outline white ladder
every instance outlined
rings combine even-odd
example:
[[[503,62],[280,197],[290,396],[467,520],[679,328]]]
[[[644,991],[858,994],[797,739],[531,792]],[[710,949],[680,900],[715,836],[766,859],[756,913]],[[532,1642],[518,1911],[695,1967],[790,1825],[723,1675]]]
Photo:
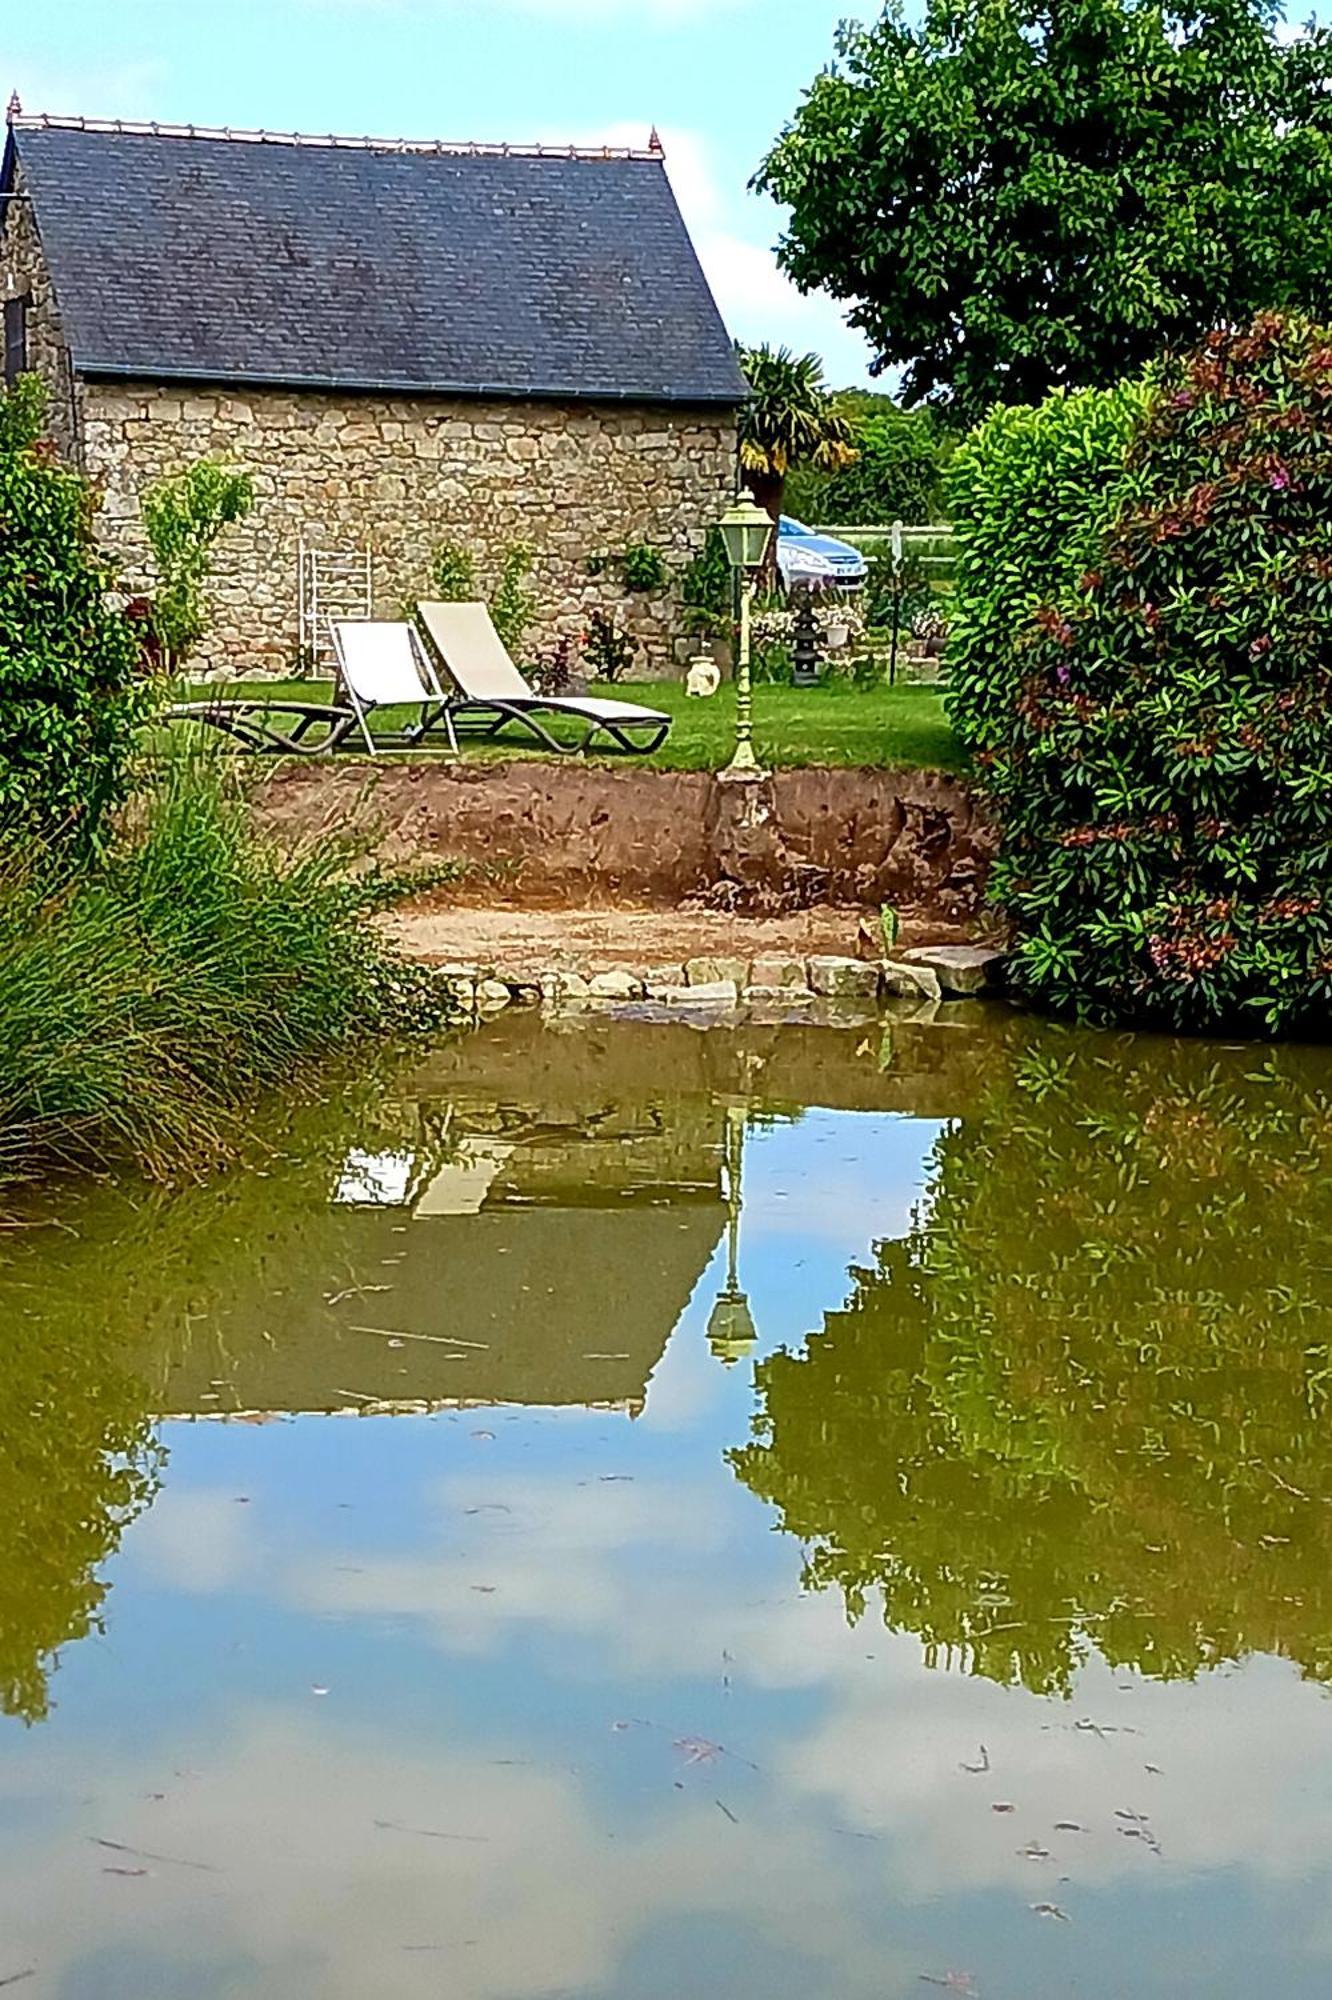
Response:
[[[369,546],[351,551],[328,551],[311,548],[302,540],[299,551],[299,611],[301,671],[314,676],[323,668],[337,672],[329,625],[334,619],[365,620],[374,616],[373,557]]]

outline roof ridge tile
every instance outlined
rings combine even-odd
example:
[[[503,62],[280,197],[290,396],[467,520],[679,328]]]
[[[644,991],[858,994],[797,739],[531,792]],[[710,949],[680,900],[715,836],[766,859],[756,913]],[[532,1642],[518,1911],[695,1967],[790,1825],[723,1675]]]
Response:
[[[535,158],[661,162],[665,153],[655,127],[645,147],[468,141],[300,133],[213,127],[158,121],[137,121],[14,111],[8,120],[14,130],[67,130],[112,135],[181,138],[214,141],[464,157]]]

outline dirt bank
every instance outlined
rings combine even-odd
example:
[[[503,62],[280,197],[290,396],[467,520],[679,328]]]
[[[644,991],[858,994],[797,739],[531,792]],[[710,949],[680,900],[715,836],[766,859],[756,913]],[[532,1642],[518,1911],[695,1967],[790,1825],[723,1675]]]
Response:
[[[873,909],[884,903],[938,931],[975,920],[995,842],[994,829],[964,782],[946,773],[842,769],[783,770],[756,786],[725,786],[709,775],[523,761],[478,765],[433,758],[288,764],[265,772],[253,783],[256,812],[276,831],[293,834],[367,821],[375,829],[376,851],[385,861],[462,859],[491,871],[467,899],[527,909],[560,908],[585,912],[631,904],[670,910],[694,900],[720,910],[773,915],[831,905]]]

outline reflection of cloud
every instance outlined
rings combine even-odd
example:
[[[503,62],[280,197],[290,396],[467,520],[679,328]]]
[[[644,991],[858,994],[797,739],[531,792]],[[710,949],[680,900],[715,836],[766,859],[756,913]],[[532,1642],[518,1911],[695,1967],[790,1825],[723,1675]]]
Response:
[[[1082,1673],[1071,1705],[917,1664],[915,1641],[878,1636],[876,1650],[894,1663],[889,1681],[862,1679],[784,1759],[784,1773],[796,1791],[826,1801],[858,1827],[899,1838],[902,1889],[920,1899],[1003,1886],[1044,1896],[1061,1875],[1077,1886],[1096,1887],[1127,1878],[1139,1886],[1163,1886],[1187,1875],[1233,1868],[1268,1880],[1301,1881],[1332,1852],[1332,1789],[1310,1784],[1310,1735],[1324,1736],[1326,1697],[1283,1662],[1265,1658],[1188,1683],[1129,1681],[1096,1662]],[[961,1770],[984,1743],[991,1768],[984,1776]],[[1022,1851],[1033,1839],[1050,1854],[1036,1862]],[[994,1802],[1012,1803],[1013,1814],[995,1815]],[[1058,1830],[1059,1821],[1075,1821],[1081,1831]]]
[[[136,1563],[146,1571],[150,1580],[182,1592],[211,1594],[229,1589],[257,1564],[258,1554],[252,1539],[248,1508],[230,1491],[172,1486],[159,1496],[155,1505],[138,1523],[130,1546]]]
[[[646,1480],[591,1479],[586,1483],[493,1475],[451,1479],[440,1488],[440,1545],[435,1553],[380,1558],[361,1552],[353,1569],[333,1552],[323,1563],[303,1557],[288,1581],[294,1601],[317,1612],[418,1618],[428,1624],[446,1649],[467,1652],[490,1650],[515,1626],[539,1625],[549,1632],[615,1634],[634,1653],[635,1605],[674,1593],[670,1578],[683,1550],[688,1569],[716,1557],[721,1538],[707,1491]],[[445,1523],[469,1508],[478,1510],[467,1553],[456,1553]]]
[[[354,1148],[348,1153],[339,1174],[332,1198],[335,1203],[360,1206],[395,1207],[404,1205],[407,1200],[415,1167],[415,1154],[408,1152],[388,1152],[370,1153]]]
[[[118,1963],[124,1991],[137,1970],[144,1991],[241,1992],[250,2000],[364,2000],[365,1994],[448,1994],[451,2000],[520,2000],[520,1996],[617,1989],[616,1970],[640,1937],[662,1925],[712,1917],[829,1969],[839,1994],[877,1993],[909,1973],[857,1924],[829,1835],[784,1816],[727,1820],[712,1804],[716,1780],[679,1794],[668,1744],[660,1772],[660,1811],[624,1826],[578,1774],[402,1740],[394,1733],[339,1728],[331,1706],[315,1722],[286,1713],[250,1715],[236,1739],[207,1749],[188,1742],[167,1747],[164,1763],[181,1767],[163,1801],[144,1802],[137,1768],[106,1759],[97,1771],[100,1799],[117,1801],[87,1814],[87,1764],[72,1759],[61,1772],[63,1831],[16,1846],[0,1881],[0,1927],[15,1964],[36,1963],[51,1993],[100,1963]],[[177,1863],[147,1862],[144,1880],[108,1880],[88,1839],[102,1834]],[[607,1760],[630,1753],[608,1730],[601,1749]],[[10,1806],[9,1778],[0,1771],[0,1805]]]
[[[419,1615],[447,1651],[471,1651],[526,1629],[588,1641],[581,1650],[556,1649],[563,1669],[622,1685],[644,1680],[711,1681],[722,1659],[737,1691],[817,1690],[823,1709],[812,1727],[768,1743],[746,1739],[797,1815],[879,1836],[895,1892],[915,1901],[1004,1888],[1040,1901],[1064,1874],[1085,1888],[1127,1881],[1137,1889],[1226,1868],[1290,1882],[1307,1877],[1312,1858],[1332,1853],[1332,1785],[1309,1784],[1310,1741],[1322,1739],[1326,1697],[1284,1664],[1264,1657],[1191,1683],[1155,1684],[1092,1663],[1068,1705],[924,1663],[914,1636],[888,1634],[871,1617],[849,1629],[836,1594],[793,1595],[786,1580],[765,1596],[762,1570],[736,1570],[715,1488],[592,1485],[575,1493],[532,1479],[509,1516],[489,1516],[475,1555],[432,1562],[369,1564],[359,1578],[303,1567],[296,1584],[302,1602],[322,1612]],[[512,1503],[515,1489],[500,1481],[450,1489],[455,1505]],[[961,1771],[987,1745],[988,1774]],[[1058,1820],[1075,1820],[1086,1832],[1056,1833]],[[1033,1838],[1050,1859],[1019,1853]],[[1145,1813],[1152,1844],[1132,1831]],[[994,1802],[1013,1803],[1013,1815],[995,1815]]]

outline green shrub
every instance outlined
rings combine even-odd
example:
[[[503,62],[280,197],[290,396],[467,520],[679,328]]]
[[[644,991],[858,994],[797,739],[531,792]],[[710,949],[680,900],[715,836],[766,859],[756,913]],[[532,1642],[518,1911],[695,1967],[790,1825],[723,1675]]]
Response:
[[[514,543],[507,546],[503,554],[498,581],[490,601],[490,614],[500,639],[511,654],[519,654],[537,611],[537,599],[526,583],[535,561],[535,551],[525,543]]]
[[[932,612],[936,601],[928,570],[917,554],[908,550],[900,563],[894,563],[890,555],[875,555],[870,558],[863,599],[865,621],[873,628],[886,630],[893,626],[895,612],[897,628],[902,635],[908,634],[916,622]]]
[[[1003,846],[991,889],[1017,929],[1017,984],[1044,1005],[1096,1019],[1151,1020],[1185,1028],[1286,1032],[1326,1030],[1332,1005],[1332,776],[1327,725],[1332,703],[1332,333],[1291,316],[1263,315],[1247,331],[1216,333],[1197,351],[1162,365],[1127,450],[1128,477],[1111,520],[1078,554],[1087,563],[1078,581],[1037,607],[1017,641],[1021,663],[1003,729],[993,729],[984,767],[1003,819]]]
[[[637,543],[626,547],[620,558],[621,572],[626,588],[632,592],[648,593],[661,589],[667,583],[669,572],[665,558],[661,550],[651,544]]]
[[[94,548],[91,489],[81,476],[57,463],[41,436],[45,397],[35,377],[22,377],[12,392],[0,392],[0,826],[90,851],[101,838],[105,814],[128,794],[135,731],[150,706],[152,688],[137,675],[139,649],[128,624],[105,600],[110,577]]]
[[[71,869],[49,848],[11,849],[0,866],[0,1179],[23,1174],[54,1158],[80,1164],[130,1155],[163,1177],[197,1170],[228,1154],[241,1132],[239,1113],[263,1089],[291,1087],[330,1051],[383,1029],[412,1025],[413,979],[380,946],[363,913],[379,887],[355,879],[349,849],[327,840],[288,854],[255,836],[246,807],[220,759],[174,758],[163,765],[160,784],[100,867]]]
[[[1036,407],[998,407],[961,445],[951,465],[948,483],[955,542],[946,700],[953,725],[967,746],[982,749],[1001,739],[1008,728],[1024,663],[1025,636],[1031,613],[1077,581],[1090,562],[1100,529],[1114,508],[1125,477],[1125,451],[1134,424],[1144,408],[1146,392],[1139,384],[1055,394]]]
[[[595,578],[616,570],[628,591],[649,593],[664,587],[669,579],[669,568],[663,552],[654,545],[647,543],[631,543],[618,553],[597,552],[587,559],[587,573]]]
[[[720,528],[715,525],[709,529],[704,545],[685,570],[681,586],[685,625],[690,632],[702,638],[720,637],[728,632],[734,615],[735,582]]]
[[[584,656],[590,673],[598,680],[615,682],[625,677],[632,667],[636,656],[636,648],[632,639],[623,631],[614,615],[598,607],[592,611],[584,641]]]
[[[458,544],[445,542],[437,546],[432,555],[430,571],[431,594],[437,602],[473,602],[477,596],[474,560],[470,552]],[[407,616],[414,615],[414,605],[408,605]]]
[[[249,475],[229,468],[212,459],[203,459],[157,481],[142,495],[141,510],[159,581],[152,605],[152,628],[168,671],[178,672],[207,628],[205,588],[212,565],[214,547],[223,530],[246,517],[253,507],[253,483]]]

